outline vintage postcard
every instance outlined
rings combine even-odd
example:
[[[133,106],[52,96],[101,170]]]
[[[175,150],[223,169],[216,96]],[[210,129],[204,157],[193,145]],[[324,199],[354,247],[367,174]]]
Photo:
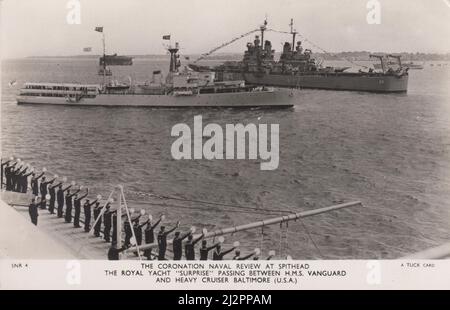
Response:
[[[0,288],[52,289],[95,288],[271,290],[326,289],[450,289],[450,249],[450,0],[344,0],[261,0],[174,0],[2,0],[1,5],[1,144]],[[269,294],[242,301],[238,295],[222,302],[270,303]],[[180,303],[191,303],[187,295]]]

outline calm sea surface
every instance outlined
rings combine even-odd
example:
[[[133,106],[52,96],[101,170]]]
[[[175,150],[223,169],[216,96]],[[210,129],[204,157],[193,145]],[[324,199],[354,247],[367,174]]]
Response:
[[[379,94],[307,90],[300,91],[294,110],[211,110],[35,106],[18,106],[14,98],[23,82],[75,82],[100,83],[95,59],[35,59],[7,60],[2,63],[2,157],[16,155],[38,168],[44,167],[90,188],[93,196],[98,193],[107,196],[115,184],[123,184],[127,191],[149,192],[192,200],[211,201],[226,204],[221,205],[153,199],[127,194],[128,202],[136,208],[144,208],[155,216],[165,212],[168,226],[180,219],[184,231],[192,225],[210,230],[275,217],[283,211],[297,212],[360,199],[365,207],[338,211],[290,223],[288,228],[276,226],[228,236],[227,243],[239,240],[245,253],[256,247],[262,247],[264,254],[272,249],[299,259],[394,258],[446,242],[450,239],[450,66],[427,66],[423,71],[410,71],[409,94]],[[193,126],[193,116],[203,115],[203,123],[280,123],[280,165],[276,171],[261,171],[259,161],[237,160],[204,160],[174,161],[169,150],[173,141],[170,132],[173,125],[183,122]],[[119,80],[148,80],[152,71],[167,68],[167,61],[136,59],[133,66],[112,68]],[[15,87],[8,87],[10,80],[18,80]]]

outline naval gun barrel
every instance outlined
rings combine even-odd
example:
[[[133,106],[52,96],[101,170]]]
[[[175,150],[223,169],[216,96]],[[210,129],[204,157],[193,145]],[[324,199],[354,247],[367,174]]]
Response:
[[[237,233],[237,232],[249,230],[271,225],[278,224],[321,214],[341,209],[359,206],[363,206],[361,201],[356,201],[350,202],[331,206],[302,212],[283,216],[261,221],[251,223],[227,228],[209,232],[203,237],[207,239],[229,234]],[[159,246],[155,243],[138,246],[140,250],[143,250],[152,248],[156,248]],[[127,250],[130,251],[135,251],[137,247],[132,247]],[[194,236],[194,239],[200,237],[201,233]],[[168,244],[172,243],[171,239]]]

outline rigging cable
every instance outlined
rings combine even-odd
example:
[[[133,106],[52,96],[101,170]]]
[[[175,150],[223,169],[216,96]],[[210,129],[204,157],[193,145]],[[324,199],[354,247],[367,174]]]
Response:
[[[310,240],[319,254],[322,259],[324,258],[324,256],[315,242],[306,226],[300,216],[299,219],[302,226],[307,234]]]
[[[302,38],[302,40],[308,43],[315,48],[328,55],[334,57],[340,58],[356,66],[362,67],[368,69],[370,69],[370,67],[363,65],[357,63],[345,57],[340,57],[335,54],[329,52],[319,46],[301,34],[300,33],[296,33]],[[285,31],[281,31],[273,29],[267,29],[267,31],[270,31],[285,34],[292,34],[292,33]]]
[[[287,210],[271,209],[251,207],[246,207],[241,205],[224,203],[209,201],[192,199],[182,198],[170,196],[153,194],[154,193],[149,193],[133,191],[127,191],[125,192],[135,196],[140,196],[159,199],[164,200],[173,200],[177,201],[197,203],[201,204],[214,205],[240,209],[247,210],[261,211],[268,212],[274,212],[279,214],[284,213],[288,213],[290,214],[294,212]]]
[[[283,251],[282,253],[283,248],[282,247],[283,233],[283,229],[282,224],[283,224],[281,221],[280,226],[280,234],[279,249],[279,254],[282,258],[283,254]]]
[[[258,32],[261,30],[259,29],[254,29],[235,38],[227,42],[226,42],[219,46],[213,49],[208,52],[203,54],[193,62],[194,64],[204,59],[212,54],[217,51],[239,40],[256,32]]]
[[[263,251],[264,241],[264,226],[262,226],[261,229],[261,233],[260,248],[261,252]]]
[[[279,216],[280,214],[281,213],[267,212],[261,212],[265,210],[260,210],[260,212],[257,212],[252,210],[247,211],[245,210],[231,210],[227,209],[215,210],[211,210],[210,208],[206,208],[191,206],[183,206],[171,204],[163,203],[150,203],[154,206],[165,207],[183,209],[197,210],[204,211],[225,211],[235,213],[239,213],[252,214],[257,213],[261,215]],[[131,201],[139,203],[143,202],[138,200],[132,199],[128,199]]]

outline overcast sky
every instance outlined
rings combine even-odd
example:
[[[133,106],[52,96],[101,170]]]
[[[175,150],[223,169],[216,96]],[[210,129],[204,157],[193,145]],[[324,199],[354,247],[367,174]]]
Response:
[[[169,34],[182,45],[184,54],[202,53],[260,25],[267,13],[270,28],[288,31],[290,18],[294,18],[297,31],[321,47],[332,52],[344,51],[433,52],[445,53],[450,52],[450,0],[381,0],[381,25],[369,25],[366,20],[368,0],[183,0],[81,0],[81,25],[69,25],[66,21],[68,0],[3,0],[1,6],[1,47],[4,58],[29,56],[66,55],[82,54],[83,47],[93,47],[92,53],[101,53],[101,35],[92,30],[97,26],[104,26],[107,40],[108,52],[116,52],[120,54],[164,54],[161,35]],[[280,52],[282,42],[290,39],[285,35],[268,33],[266,38],[271,40],[274,48]],[[221,51],[226,52],[242,52],[249,38],[237,42]]]

